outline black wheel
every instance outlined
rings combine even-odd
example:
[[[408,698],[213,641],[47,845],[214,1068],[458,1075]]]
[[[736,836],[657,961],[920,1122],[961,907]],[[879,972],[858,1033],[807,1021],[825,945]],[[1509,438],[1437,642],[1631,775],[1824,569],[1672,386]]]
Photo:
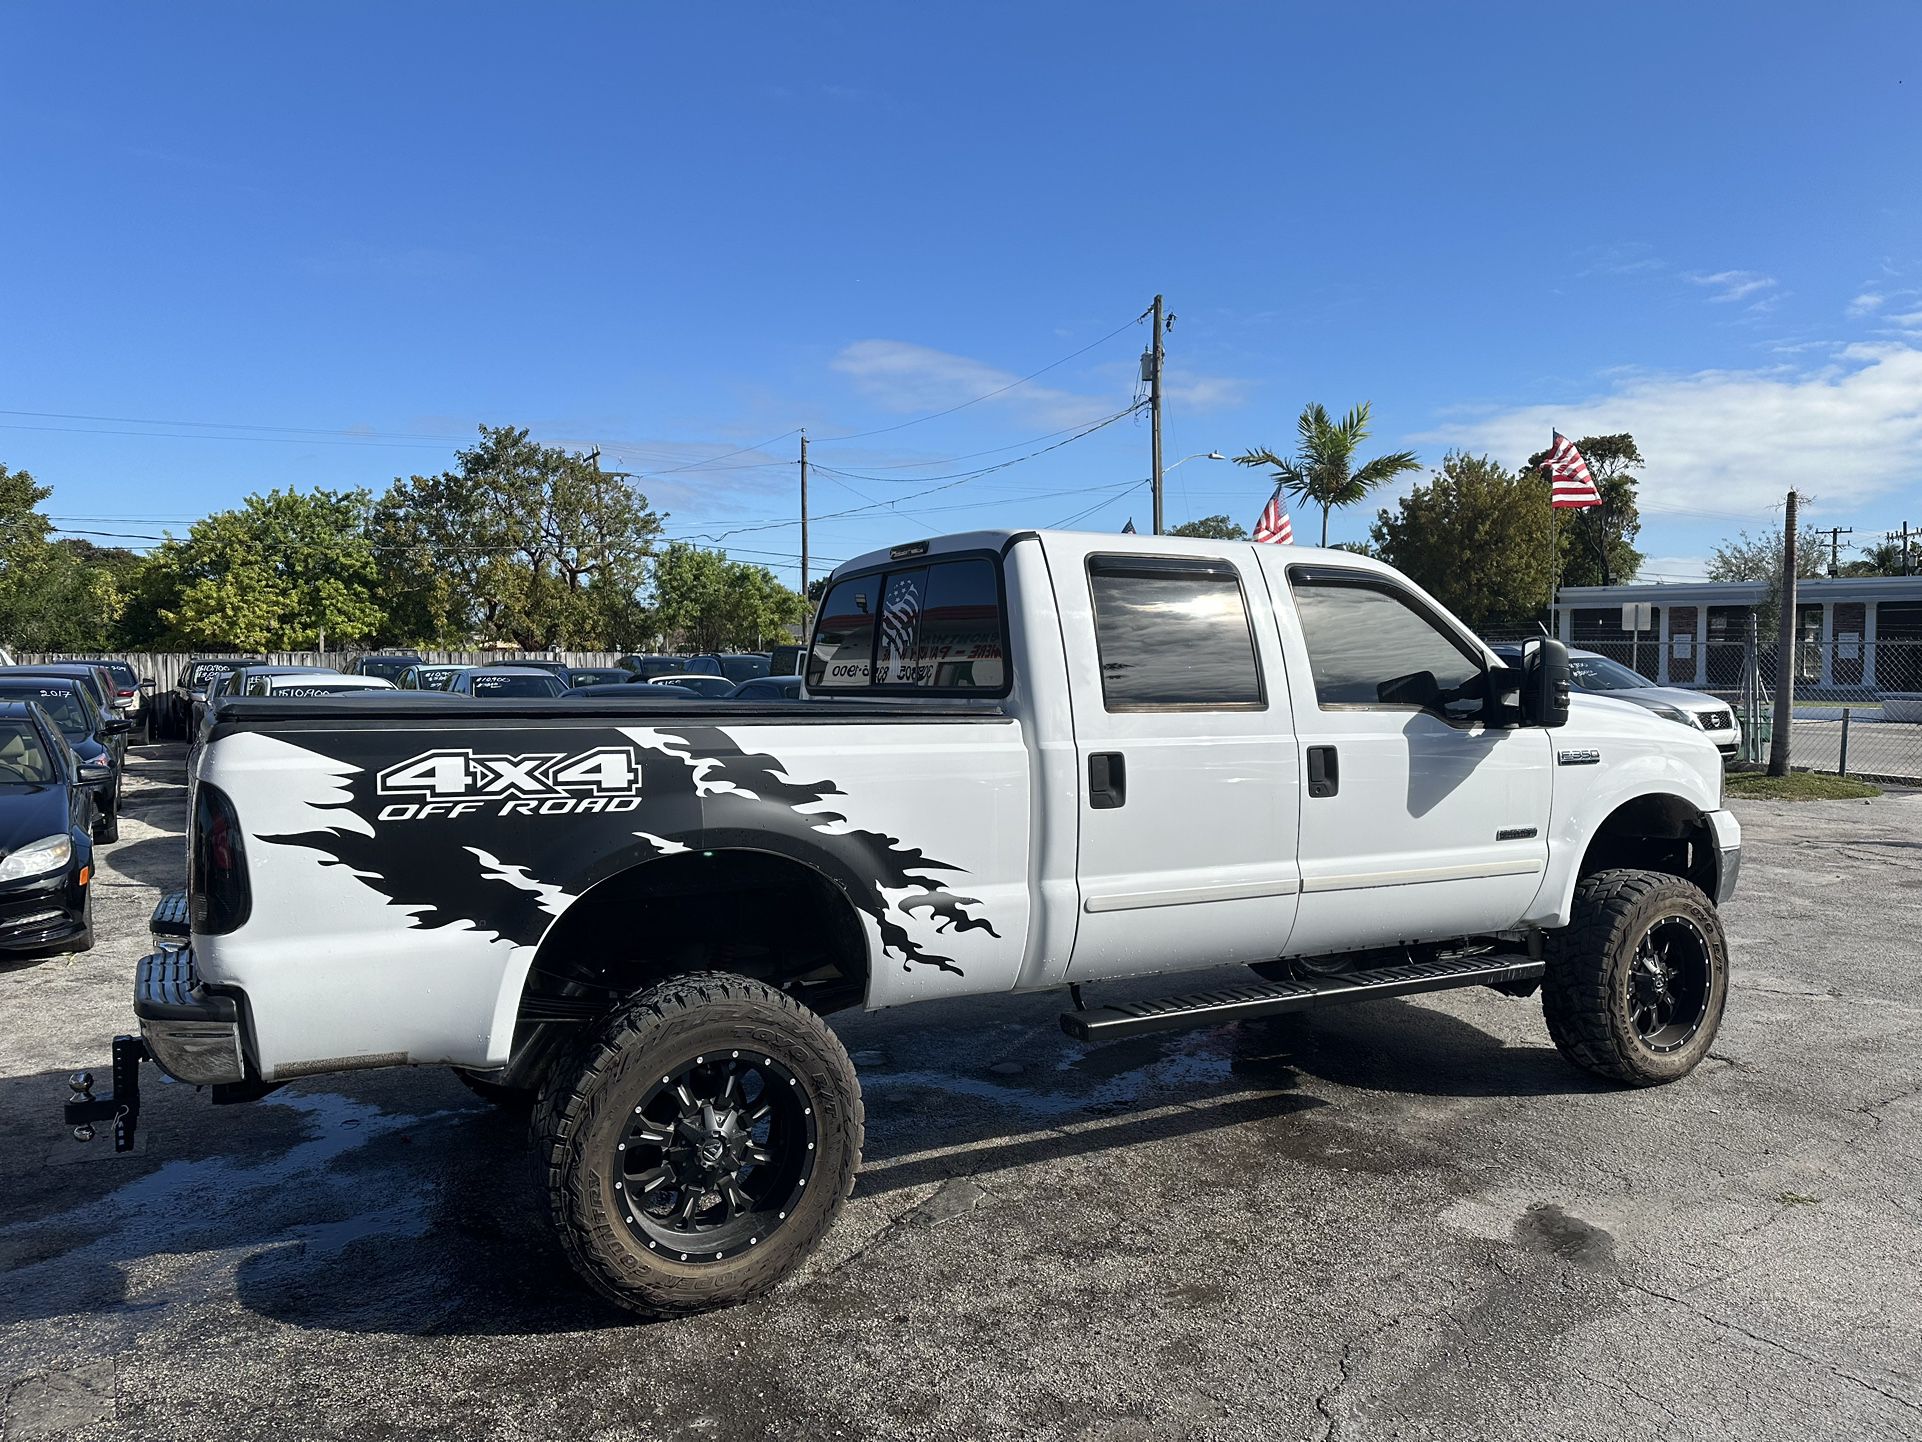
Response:
[[[119,841],[118,809],[116,801],[115,809],[97,814],[92,831],[93,839],[96,843],[106,844]]]
[[[1578,884],[1570,926],[1548,936],[1543,994],[1546,1022],[1559,1051],[1577,1066],[1634,1086],[1655,1085],[1684,1077],[1707,1055],[1719,1028],[1727,997],[1728,965],[1726,941],[1716,909],[1699,889],[1674,875],[1636,870],[1613,870],[1586,877]]]
[[[469,1069],[456,1067],[453,1071],[456,1077],[475,1095],[497,1106],[508,1109],[530,1109],[535,1102],[535,1094],[532,1090],[503,1085]]]
[[[844,1047],[818,1016],[771,987],[731,973],[700,973],[665,981],[633,997],[572,1061],[557,1064],[542,1092],[534,1123],[555,1223],[568,1257],[594,1290],[628,1310],[651,1316],[681,1315],[734,1304],[764,1293],[798,1266],[824,1235],[851,1190],[862,1144],[863,1114],[858,1081]]]

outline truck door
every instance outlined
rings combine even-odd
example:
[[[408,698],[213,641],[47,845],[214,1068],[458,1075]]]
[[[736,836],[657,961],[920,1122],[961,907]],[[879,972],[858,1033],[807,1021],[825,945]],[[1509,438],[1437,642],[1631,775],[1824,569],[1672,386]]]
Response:
[[[1484,725],[1485,661],[1482,648],[1437,607],[1391,572],[1289,558],[1285,547],[1259,557],[1276,602],[1284,650],[1294,675],[1293,710],[1303,769],[1300,841],[1302,897],[1290,953],[1305,954],[1506,929],[1524,915],[1541,882],[1545,863],[1553,767],[1548,733],[1538,728],[1500,729]]]
[[[1104,550],[1100,538],[1052,535],[1043,538],[1065,640],[1079,777],[1078,858],[1079,915],[1068,975],[1075,979],[1258,961],[1282,954],[1296,910],[1299,761],[1289,723],[1289,692],[1268,595],[1243,546],[1155,555]]]

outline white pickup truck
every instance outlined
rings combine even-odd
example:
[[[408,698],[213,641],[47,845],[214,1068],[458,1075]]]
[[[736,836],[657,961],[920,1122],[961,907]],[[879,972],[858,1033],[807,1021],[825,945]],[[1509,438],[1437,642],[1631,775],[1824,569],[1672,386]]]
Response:
[[[189,892],[164,902],[134,996],[141,1035],[118,1040],[113,1097],[77,1082],[68,1120],[113,1119],[124,1142],[137,1121],[139,1060],[236,1101],[315,1074],[400,1065],[450,1065],[493,1099],[531,1098],[557,1231],[584,1278],[617,1304],[655,1316],[718,1306],[762,1292],[797,1265],[837,1215],[858,1167],[864,1113],[855,1072],[823,1013],[971,994],[1071,990],[1063,1029],[1082,1040],[1470,985],[1542,996],[1550,1034],[1571,1062],[1633,1086],[1681,1078],[1707,1052],[1725,1005],[1728,957],[1716,909],[1736,882],[1740,830],[1722,806],[1722,760],[1709,740],[1630,704],[1568,694],[1566,650],[1542,639],[1511,667],[1394,570],[1349,553],[1241,543],[1024,531],[962,534],[870,554],[841,567],[825,591],[799,703],[676,702],[617,687],[605,698],[449,704],[444,697],[223,699],[192,781]],[[1103,1005],[1080,990],[1115,977],[1246,966],[1192,994]]]

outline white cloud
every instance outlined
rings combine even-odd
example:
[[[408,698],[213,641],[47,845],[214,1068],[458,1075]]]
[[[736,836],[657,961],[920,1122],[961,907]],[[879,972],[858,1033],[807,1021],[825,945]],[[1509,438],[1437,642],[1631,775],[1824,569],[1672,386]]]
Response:
[[[1810,370],[1707,371],[1684,375],[1642,375],[1618,381],[1607,392],[1567,404],[1530,404],[1459,422],[1417,439],[1493,455],[1514,464],[1546,446],[1551,427],[1571,436],[1632,432],[1647,458],[1641,502],[1645,514],[1754,514],[1759,524],[1790,487],[1829,508],[1861,502],[1912,484],[1914,460],[1922,445],[1922,349],[1900,343],[1847,346],[1832,362]]]
[[[1922,309],[1892,315],[1885,317],[1886,321],[1892,325],[1905,330],[1922,330]]]
[[[982,399],[985,404],[1015,409],[1027,419],[1058,427],[1088,424],[1125,407],[1132,393],[1132,381],[1125,381],[1108,395],[1090,396],[1034,382],[1022,383],[1020,375],[978,360],[903,341],[867,338],[845,346],[830,363],[833,369],[851,378],[862,394],[891,412],[906,414],[938,411]],[[1237,379],[1186,373],[1169,364],[1167,397],[1195,410],[1235,406],[1246,396],[1247,384]]]
[[[1664,555],[1646,557],[1637,572],[1636,581],[1672,583],[1707,579],[1708,558],[1698,555]]]
[[[1707,298],[1714,303],[1735,302],[1774,288],[1778,283],[1774,277],[1751,271],[1727,270],[1708,274],[1693,273],[1685,277],[1692,283],[1715,292]]]
[[[1883,304],[1887,297],[1882,294],[1870,291],[1865,291],[1852,298],[1847,307],[1847,315],[1857,318],[1871,314]]]

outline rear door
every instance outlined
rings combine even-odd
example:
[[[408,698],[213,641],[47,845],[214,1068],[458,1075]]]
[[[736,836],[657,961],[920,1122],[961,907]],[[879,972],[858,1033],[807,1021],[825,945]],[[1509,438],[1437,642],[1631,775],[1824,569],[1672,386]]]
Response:
[[[1302,898],[1290,953],[1309,954],[1507,929],[1526,912],[1544,872],[1553,768],[1548,733],[1540,728],[1500,729],[1484,724],[1486,666],[1482,648],[1432,603],[1388,572],[1294,560],[1281,548],[1260,558],[1279,606],[1283,646],[1298,679],[1292,703],[1303,768],[1300,843]]]
[[[1079,776],[1078,876],[1080,909],[1068,976],[1077,979],[1273,959],[1286,945],[1296,905],[1299,764],[1288,720],[1288,686],[1267,596],[1243,546],[1224,546],[1220,554],[1155,554],[1105,550],[1099,537],[1048,535],[1042,538],[1063,624]]]

